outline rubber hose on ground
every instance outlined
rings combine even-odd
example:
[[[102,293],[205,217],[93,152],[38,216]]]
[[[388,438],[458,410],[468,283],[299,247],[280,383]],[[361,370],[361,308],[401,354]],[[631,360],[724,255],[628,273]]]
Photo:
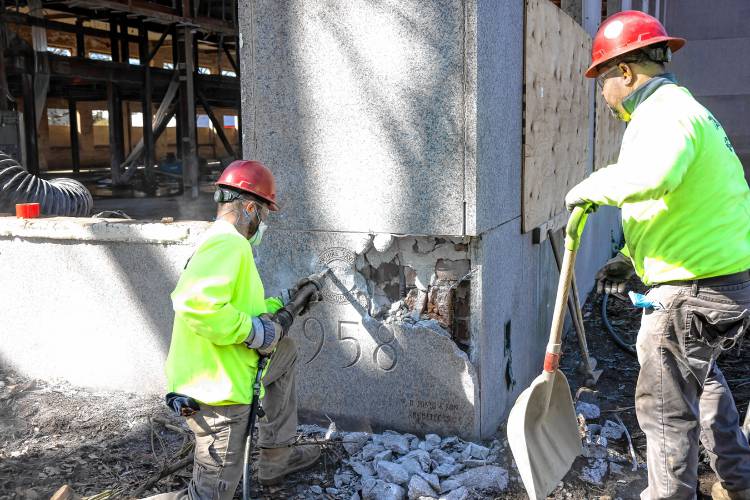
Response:
[[[0,151],[0,212],[9,213],[14,213],[16,203],[39,203],[42,215],[69,216],[88,217],[93,205],[93,199],[91,194],[85,186],[76,180],[65,178],[52,179],[48,181],[26,171],[15,159]]]
[[[603,323],[609,334],[613,339],[618,347],[619,347],[624,351],[634,357],[638,357],[634,345],[627,343],[614,328],[608,318],[607,309],[609,294],[603,294],[601,313]]]

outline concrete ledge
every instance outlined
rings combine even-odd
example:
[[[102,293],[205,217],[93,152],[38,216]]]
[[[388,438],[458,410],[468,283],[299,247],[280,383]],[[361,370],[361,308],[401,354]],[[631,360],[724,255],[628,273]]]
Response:
[[[117,242],[155,244],[173,244],[190,245],[194,243],[199,235],[209,226],[210,222],[181,222],[167,223],[133,220],[56,217],[33,219],[21,219],[14,217],[0,217],[0,238],[14,238],[101,242]]]

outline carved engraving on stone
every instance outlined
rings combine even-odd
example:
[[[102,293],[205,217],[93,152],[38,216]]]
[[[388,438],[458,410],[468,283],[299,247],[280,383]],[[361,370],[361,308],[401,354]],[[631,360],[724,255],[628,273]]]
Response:
[[[342,346],[344,360],[340,367],[345,368],[353,367],[362,360],[365,355],[370,356],[374,365],[386,372],[394,370],[398,361],[398,345],[394,333],[382,323],[378,327],[364,328],[359,322],[349,321],[339,321],[337,326],[336,339]],[[323,354],[326,341],[327,333],[323,322],[315,317],[307,317],[304,322],[302,328],[302,336],[313,345],[312,353],[304,364],[309,364]]]
[[[339,341],[352,343],[355,349],[355,354],[351,362],[341,367],[343,368],[347,368],[352,366],[358,362],[361,356],[361,346],[359,340],[355,337],[359,324],[354,322],[341,321],[338,325],[338,337]]]
[[[459,420],[456,416],[456,412],[461,411],[461,405],[442,401],[408,399],[409,419],[415,422],[422,423],[454,423]]]
[[[329,267],[337,279],[338,283],[342,284],[347,293],[339,288],[339,285],[332,283],[332,280],[326,280],[322,292],[324,299],[328,302],[341,305],[349,303],[355,289],[355,283],[354,279],[356,255],[351,251],[345,248],[339,247],[332,247],[327,249],[319,255],[318,264],[320,268]]]
[[[377,331],[376,338],[378,344],[373,353],[373,362],[379,367],[385,371],[390,371],[394,369],[397,363],[397,352],[395,346],[395,337],[392,331],[388,329],[385,325],[380,325]]]
[[[321,321],[313,317],[308,317],[303,324],[303,336],[308,340],[316,344],[315,350],[312,356],[304,364],[308,364],[314,360],[321,352],[325,339],[325,330]]]

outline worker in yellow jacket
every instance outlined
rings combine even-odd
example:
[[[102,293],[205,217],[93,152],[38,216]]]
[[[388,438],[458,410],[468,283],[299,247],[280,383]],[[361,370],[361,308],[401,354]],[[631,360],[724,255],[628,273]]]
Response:
[[[258,481],[266,485],[279,483],[287,474],[309,467],[318,460],[321,451],[315,446],[291,446],[296,439],[297,417],[295,378],[296,345],[291,337],[283,336],[282,325],[273,321],[272,314],[284,306],[285,300],[280,297],[267,298],[253,256],[252,247],[261,243],[269,212],[278,210],[273,174],[260,162],[239,160],[229,165],[218,179],[215,199],[218,204],[217,219],[202,236],[199,244],[187,264],[171,297],[175,314],[174,324],[166,368],[169,390],[167,402],[176,411],[184,416],[196,439],[195,459],[192,479],[187,489],[154,497],[161,499],[231,499],[241,478],[253,383],[257,371],[259,356],[273,353],[263,380],[263,408],[265,416],[259,420],[259,449]],[[293,289],[282,295],[291,300],[295,293]]]
[[[606,19],[593,40],[592,63],[585,76],[597,78],[603,96],[615,115],[628,122],[617,163],[597,171],[566,194],[566,206],[613,205],[621,208],[626,247],[599,272],[599,291],[623,291],[623,282],[636,273],[650,289],[636,345],[640,368],[635,397],[636,415],[647,440],[648,487],[640,497],[644,499],[696,499],[699,446],[701,440],[719,481],[712,486],[714,500],[750,500],[750,445],[740,429],[738,412],[727,383],[715,362],[722,352],[739,343],[750,323],[750,193],[740,161],[719,122],[663,67],[686,40],[669,37],[659,21],[643,12],[625,11]]]

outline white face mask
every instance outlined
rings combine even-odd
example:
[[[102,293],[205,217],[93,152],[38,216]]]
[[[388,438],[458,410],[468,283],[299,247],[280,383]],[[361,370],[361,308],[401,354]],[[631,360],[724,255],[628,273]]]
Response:
[[[248,240],[251,246],[257,246],[261,243],[264,233],[267,228],[267,224],[261,220],[258,214],[258,208],[256,205],[255,211],[255,215],[258,221],[258,225],[255,232]],[[242,215],[245,220],[248,221],[251,219],[252,215],[243,207],[242,211]]]

